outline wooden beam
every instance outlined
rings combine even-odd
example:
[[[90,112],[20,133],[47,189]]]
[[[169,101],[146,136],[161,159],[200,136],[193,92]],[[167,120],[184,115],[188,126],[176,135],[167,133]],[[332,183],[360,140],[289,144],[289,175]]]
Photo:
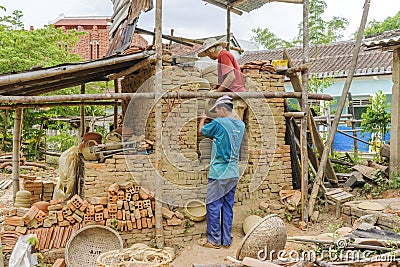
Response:
[[[115,105],[115,101],[83,101],[79,102],[63,102],[47,103],[27,104],[22,104],[4,105],[0,105],[0,110],[9,110],[19,108],[25,108],[23,109],[30,108],[50,107],[67,106],[111,106]],[[120,107],[121,103],[119,101],[117,102]]]
[[[155,93],[111,93],[107,94],[62,95],[42,96],[0,96],[0,103],[12,104],[27,103],[46,103],[78,101],[110,100],[118,99],[122,100],[139,99],[150,99],[154,98]],[[261,98],[302,98],[302,92],[236,92],[238,93],[230,92],[215,92],[203,91],[201,92],[174,92],[164,93],[160,96],[163,98],[180,98],[184,99],[195,98],[218,98],[222,96],[227,95],[234,99]],[[309,94],[309,99],[328,100],[328,101],[333,100],[332,96],[325,94]]]
[[[197,41],[193,41],[192,39],[180,37],[172,36],[164,34],[162,34],[162,38],[169,40],[188,46],[193,47],[193,44],[191,43],[197,43]],[[137,28],[136,27],[135,32],[143,34],[146,34],[154,36],[155,34],[154,32],[139,28]]]
[[[213,0],[203,0],[203,1],[216,6],[226,10],[227,8],[228,7],[224,4],[217,2]],[[236,14],[238,15],[242,15],[243,13],[243,12],[235,8],[233,8],[232,7],[231,12]]]
[[[118,79],[119,78],[126,76],[142,68],[155,62],[156,60],[157,59],[153,56],[150,57],[145,59],[141,61],[129,68],[118,73],[112,74],[108,76],[109,81]]]
[[[118,102],[116,99],[114,106],[113,118],[114,130],[117,128],[118,116]],[[119,93],[119,83],[118,79],[115,79],[114,82],[114,91],[115,93]]]
[[[328,158],[327,165],[325,171],[325,176],[326,174],[328,180],[334,185],[336,186],[338,185],[338,181],[332,165],[330,160]],[[292,75],[289,75],[289,77],[295,92],[301,92],[301,90],[302,86],[299,78],[296,73]],[[318,153],[319,152],[321,156],[324,148],[324,147],[322,139],[319,134],[314,134],[316,141],[314,144],[317,148],[319,147]],[[312,126],[311,127],[310,131],[318,132],[314,119],[312,116],[306,116],[311,121],[307,124]],[[288,64],[289,68],[292,67],[292,62],[290,57],[286,49],[284,49],[283,58],[287,60],[288,60]],[[312,94],[309,94],[308,97],[309,99],[313,99]],[[310,112],[310,110],[308,110],[308,115]]]
[[[393,70],[392,79],[393,83],[392,90],[391,116],[391,123],[390,146],[390,176],[391,180],[394,176],[400,175],[400,124],[400,49],[398,48],[393,51],[393,64],[392,68]]]
[[[271,0],[271,2],[276,2],[289,3],[298,4],[302,4],[305,2],[302,0]]]
[[[155,228],[156,236],[155,236],[157,248],[164,248],[163,220],[162,215],[163,193],[164,187],[164,180],[161,176],[162,170],[162,152],[163,150],[161,137],[162,127],[162,106],[157,99],[161,98],[163,89],[162,86],[162,56],[163,52],[162,45],[162,0],[156,0],[155,32],[156,60],[157,58],[156,67],[156,72],[154,82],[154,99],[156,104],[155,109],[155,165],[157,169],[155,173],[155,219],[156,223]]]
[[[12,164],[13,196],[13,203],[15,203],[16,195],[16,194],[20,189],[19,183],[20,173],[20,155],[21,133],[22,129],[23,113],[23,109],[21,108],[17,108],[15,112],[14,126],[13,139],[13,151]]]
[[[331,130],[328,135],[324,150],[322,155],[320,164],[313,186],[308,207],[309,214],[313,214],[315,202],[321,185],[322,183],[323,173],[328,160],[328,156],[330,152],[331,147],[339,122],[342,111],[346,101],[347,95],[349,91],[356,67],[359,53],[362,41],[364,31],[368,16],[369,9],[371,0],[365,0],[364,9],[353,52],[353,56],[343,90],[340,98],[338,104],[334,120],[332,126]]]
[[[302,220],[307,222],[309,216],[306,208],[307,204],[308,190],[308,152],[307,144],[308,146],[307,135],[307,116],[310,112],[308,104],[308,68],[301,70],[302,76],[302,89],[301,110],[305,115],[301,121],[301,134],[300,138],[301,152],[301,169],[302,173],[301,188],[301,210]],[[303,64],[307,65],[309,61],[309,22],[308,24],[309,16],[309,0],[305,0],[303,6]]]
[[[227,24],[227,43],[226,50],[229,51],[230,51],[230,47],[231,31],[231,11],[232,7],[230,3],[231,2],[227,2],[226,8]]]
[[[81,134],[80,137],[83,138],[83,136],[85,133],[85,108],[82,104],[82,106],[80,106],[80,130]],[[85,84],[82,84],[81,87],[81,94],[85,94]]]

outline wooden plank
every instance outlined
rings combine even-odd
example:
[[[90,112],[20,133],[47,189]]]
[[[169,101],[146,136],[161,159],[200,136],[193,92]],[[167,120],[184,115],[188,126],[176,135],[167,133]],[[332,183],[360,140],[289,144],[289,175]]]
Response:
[[[354,196],[350,194],[349,194],[345,196],[343,196],[341,197],[336,200],[343,201],[344,200],[353,198]]]
[[[2,188],[3,190],[8,188],[9,186],[12,182],[12,180],[8,180],[1,186],[1,190]]]
[[[340,192],[333,195],[328,196],[333,199],[336,199],[342,196],[347,195],[347,192]]]
[[[337,193],[342,192],[342,189],[338,188],[339,189],[327,190],[326,195],[329,196]]]
[[[311,112],[309,108],[307,111],[308,115],[309,113],[308,120],[308,124],[312,133],[312,136],[314,136],[313,142],[317,149],[319,155],[322,155],[324,148],[323,142],[319,134],[314,120],[312,116],[311,117]],[[330,160],[328,159],[327,165],[325,169],[325,174],[327,178],[334,186],[338,186],[338,181]],[[302,92],[302,88],[301,83],[297,74],[296,73],[288,76],[295,92]],[[284,49],[283,55],[283,59],[288,60],[288,66],[289,68],[293,67],[290,57],[286,49]]]

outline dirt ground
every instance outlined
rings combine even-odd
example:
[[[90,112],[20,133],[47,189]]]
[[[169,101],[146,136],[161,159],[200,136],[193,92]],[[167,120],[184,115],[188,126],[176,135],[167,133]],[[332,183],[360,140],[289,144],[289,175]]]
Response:
[[[183,244],[179,244],[179,249],[177,249],[177,257],[170,266],[177,267],[185,267],[190,266],[195,263],[198,264],[220,264],[230,262],[225,258],[228,256],[234,257],[244,235],[242,228],[243,220],[248,216],[250,211],[256,209],[255,207],[239,206],[234,209],[234,222],[232,235],[233,237],[233,243],[230,248],[213,249],[201,247],[197,243],[197,239]],[[337,226],[343,223],[339,220],[334,219],[334,211],[332,210],[328,213],[321,213],[320,218],[320,222],[308,226],[307,230],[304,231],[298,228],[298,220],[294,219],[292,222],[286,222],[288,236],[301,235],[316,235],[328,232],[328,229],[333,225]],[[5,190],[0,190],[0,209],[12,206],[12,184]],[[53,169],[46,171],[37,170],[29,171],[22,171],[28,175],[33,175],[41,177],[45,180],[58,178],[57,170]],[[297,243],[287,242],[285,250],[299,249],[301,245]],[[0,181],[6,179],[12,179],[11,175],[9,174],[0,173]]]
[[[235,258],[237,249],[239,248],[243,237],[245,236],[242,229],[242,222],[249,214],[251,208],[246,206],[242,206],[238,207],[235,207],[234,214],[234,223],[232,235],[233,237],[233,242],[230,248],[223,248],[217,249],[205,248],[198,245],[196,240],[183,244],[183,248],[179,250],[176,258],[170,266],[177,267],[185,267],[192,266],[192,264],[215,264],[232,263],[226,258],[229,256]],[[298,221],[286,222],[288,236],[313,235],[317,235],[323,233],[327,233],[332,226],[342,226],[342,221],[339,219],[335,219],[333,215],[334,211],[332,210],[328,213],[322,213],[320,216],[320,222],[315,224],[310,224],[306,230],[304,231],[298,228]],[[292,242],[287,242],[284,250],[289,251],[295,249],[300,249],[301,244]]]

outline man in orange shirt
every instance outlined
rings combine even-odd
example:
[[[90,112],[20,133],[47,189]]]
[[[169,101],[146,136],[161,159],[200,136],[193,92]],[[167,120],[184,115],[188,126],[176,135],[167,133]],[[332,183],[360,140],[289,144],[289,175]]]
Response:
[[[214,91],[219,92],[246,92],[245,83],[244,78],[241,72],[240,67],[237,62],[233,55],[228,51],[224,49],[228,44],[225,42],[219,42],[214,38],[209,38],[204,42],[203,47],[198,54],[199,57],[203,57],[207,56],[213,60],[218,60],[218,85],[214,86]],[[237,114],[240,119],[243,119],[244,111],[247,107],[246,103],[240,99],[234,101],[234,110]]]

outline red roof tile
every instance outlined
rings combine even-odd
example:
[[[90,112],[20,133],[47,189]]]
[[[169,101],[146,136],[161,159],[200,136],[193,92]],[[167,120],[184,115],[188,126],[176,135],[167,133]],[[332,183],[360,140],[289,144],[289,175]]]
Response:
[[[339,76],[346,76],[345,72],[347,73],[351,62],[353,49],[356,41],[348,41],[344,42],[339,42],[326,45],[317,45],[311,47],[310,56],[310,73],[328,76],[335,73]],[[391,73],[392,67],[392,52],[377,49],[371,50],[361,46],[356,69],[356,75],[371,75]],[[279,60],[283,58],[283,49],[273,49],[275,50],[253,51],[247,51],[243,53],[241,58],[238,61],[242,66],[244,63],[256,60]],[[292,48],[286,48],[292,60],[294,66],[302,65],[303,52],[301,47],[296,47]]]

